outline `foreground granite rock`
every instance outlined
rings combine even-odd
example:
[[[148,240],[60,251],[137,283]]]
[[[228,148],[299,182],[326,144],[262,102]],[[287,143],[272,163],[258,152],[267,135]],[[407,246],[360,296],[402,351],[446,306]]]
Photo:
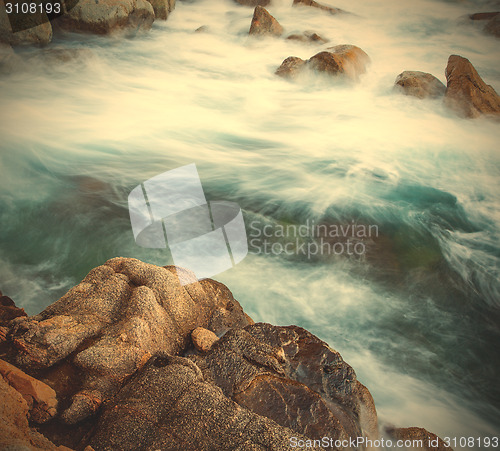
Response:
[[[231,327],[248,325],[248,321],[243,311],[225,287],[212,281],[207,281],[181,286],[175,268],[164,268],[146,264],[134,259],[122,259],[118,258],[92,270],[86,278],[55,303],[38,315],[30,318],[19,318],[13,321],[11,342],[20,351],[15,357],[15,362],[23,368],[36,369],[47,369],[72,354],[69,364],[79,373],[83,375],[79,388],[71,395],[72,403],[61,416],[69,425],[80,421],[96,411],[101,404],[118,390],[125,379],[137,371],[157,352],[176,354],[184,350],[190,341],[191,331],[199,326],[206,327],[218,334],[222,334]],[[183,275],[189,280],[196,281],[192,274],[187,272]]]
[[[289,57],[284,60],[282,64],[276,71],[275,74],[285,78],[296,78],[302,71],[306,69],[351,81],[358,81],[360,76],[366,72],[367,65],[370,63],[370,58],[363,50],[356,46],[352,45],[337,45],[315,55],[305,61],[296,57]]]
[[[9,408],[18,417],[0,424],[6,440],[1,444],[26,446],[30,449],[127,450],[288,450],[293,443],[329,439],[325,449],[349,449],[349,441],[362,436],[374,441],[379,437],[375,406],[369,391],[357,379],[354,371],[335,350],[306,330],[296,326],[281,327],[263,323],[254,324],[224,285],[209,279],[198,282],[190,272],[173,267],[159,267],[128,258],[115,258],[92,270],[83,281],[37,316],[13,318],[6,323],[6,341],[0,344],[0,357],[25,368],[26,374],[7,363],[0,365],[0,374],[18,374],[18,380],[28,381],[29,390],[21,383],[24,397],[0,377],[0,392],[9,398]],[[29,429],[27,417],[37,410],[45,422],[39,429],[45,437]],[[33,401],[31,409],[25,399]]]
[[[500,97],[492,87],[484,82],[468,59],[457,55],[450,55],[446,69],[447,87],[444,101],[445,105],[461,116],[470,118],[474,118],[484,115],[496,116],[500,115]]]
[[[155,18],[155,13],[152,4],[145,0],[79,0],[77,4],[67,13],[58,20],[58,25],[61,29],[69,31],[86,32],[98,34],[107,34],[120,29],[127,29],[135,31],[140,30],[149,30]],[[154,5],[161,9],[160,1],[156,0]]]
[[[396,77],[395,85],[403,94],[412,96],[423,99],[424,98],[435,98],[443,96],[446,90],[446,86],[438,79],[434,76],[428,73],[417,71],[404,71]]]

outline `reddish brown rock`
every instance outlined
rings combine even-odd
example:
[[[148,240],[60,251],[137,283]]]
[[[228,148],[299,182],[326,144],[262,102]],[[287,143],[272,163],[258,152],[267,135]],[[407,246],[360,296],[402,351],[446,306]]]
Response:
[[[28,375],[19,369],[0,359],[0,374],[11,386],[21,394],[26,401],[30,412],[30,418],[37,423],[43,423],[55,416],[57,412],[57,401],[55,391],[50,387],[44,383]]]
[[[407,428],[388,428],[387,431],[394,439],[398,440],[409,441],[408,443],[412,443],[415,445],[422,443],[422,446],[412,446],[416,449],[428,451],[453,451],[453,449],[447,446],[441,438],[423,428],[413,427]]]
[[[412,96],[423,99],[424,98],[434,98],[443,96],[446,90],[446,86],[438,79],[432,75],[428,73],[417,71],[404,71],[396,77],[395,85],[403,94]]]
[[[42,435],[29,427],[28,418],[29,407],[26,401],[18,391],[8,384],[4,378],[0,376],[0,449],[18,449],[41,450],[48,451],[57,450],[61,451],[68,448],[59,447],[59,448]]]
[[[293,2],[293,6],[301,5],[305,6],[309,6],[317,8],[321,10],[329,12],[331,14],[338,14],[347,12],[339,8],[332,7],[319,3],[314,0],[294,0]]]
[[[474,118],[483,115],[498,116],[500,113],[500,97],[492,87],[484,82],[468,59],[457,55],[450,55],[446,69],[447,87],[444,101],[445,105],[461,116],[470,118]]]
[[[283,28],[278,22],[266,9],[261,6],[256,6],[254,12],[249,32],[250,35],[265,36],[265,35],[276,36],[280,36],[283,32]]]
[[[213,344],[217,342],[219,338],[211,331],[202,327],[198,327],[191,333],[191,337],[193,344],[197,350],[203,353],[207,352],[212,348]]]
[[[155,18],[153,6],[147,0],[79,0],[77,4],[66,14],[58,20],[58,24],[62,29],[70,31],[88,32],[98,34],[107,34],[120,29],[128,28],[134,30],[146,30],[150,29]]]

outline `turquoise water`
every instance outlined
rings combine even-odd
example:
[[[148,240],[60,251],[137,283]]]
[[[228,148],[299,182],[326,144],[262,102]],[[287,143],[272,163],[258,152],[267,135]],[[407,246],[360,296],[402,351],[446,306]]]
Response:
[[[500,427],[499,350],[500,165],[498,124],[485,120],[461,120],[446,111],[439,100],[420,101],[392,93],[394,78],[404,70],[427,70],[443,81],[447,57],[454,52],[469,58],[487,83],[500,90],[499,42],[456,19],[464,14],[478,11],[478,4],[447,2],[335,2],[335,6],[355,12],[357,16],[335,17],[277,2],[270,10],[290,34],[311,29],[331,40],[331,45],[353,43],[368,52],[373,63],[358,85],[341,85],[315,76],[296,84],[274,77],[274,71],[287,56],[310,57],[322,48],[277,39],[255,40],[246,36],[253,11],[230,3],[202,1],[179,4],[167,23],[155,23],[152,32],[131,39],[68,35],[57,40],[53,46],[90,49],[69,62],[46,62],[29,50],[20,51],[25,64],[0,78],[1,105],[0,112],[0,288],[31,314],[39,312],[87,274],[90,269],[115,256],[127,256],[162,265],[172,263],[168,251],[138,248],[133,239],[126,201],[131,189],[150,177],[185,164],[196,163],[208,200],[232,200],[241,206],[248,229],[310,223],[334,225],[377,225],[378,236],[366,242],[366,253],[358,257],[249,254],[243,262],[215,278],[227,284],[254,320],[305,326],[342,353],[374,395],[382,425],[422,426],[444,437],[498,435]],[[207,33],[192,33],[200,25],[210,25]]]

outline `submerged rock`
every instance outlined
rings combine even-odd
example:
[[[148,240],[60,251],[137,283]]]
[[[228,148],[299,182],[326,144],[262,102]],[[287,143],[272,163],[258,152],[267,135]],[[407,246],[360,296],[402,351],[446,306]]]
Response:
[[[253,7],[260,6],[266,6],[270,4],[271,0],[233,0],[237,3],[244,6],[249,6]]]
[[[487,12],[471,14],[469,17],[472,21],[476,22],[480,22],[484,23],[484,31],[489,34],[491,34],[497,37],[500,37],[500,12],[496,11],[497,12]]]
[[[293,2],[293,6],[301,5],[314,7],[328,12],[331,14],[337,14],[343,13],[347,12],[339,8],[332,7],[319,3],[314,0],[294,0]]]
[[[310,43],[323,44],[329,42],[329,40],[322,37],[316,33],[314,32],[306,31],[301,34],[294,34],[290,35],[285,39],[298,41],[306,43]]]
[[[492,87],[484,82],[468,59],[457,55],[450,55],[446,69],[447,87],[444,101],[445,105],[461,116],[471,118],[487,115],[498,116],[500,113],[500,97]]]
[[[256,6],[254,12],[249,32],[250,35],[255,35],[262,36],[266,35],[279,36],[283,33],[283,28],[278,22],[266,9],[261,6]]]
[[[99,34],[107,34],[120,29],[127,28],[135,30],[146,30],[150,29],[155,18],[155,13],[152,4],[145,0],[79,0],[77,4],[67,13],[59,19],[58,24],[62,29],[69,31],[89,32]],[[159,0],[155,4],[159,7]]]
[[[352,45],[340,45],[330,48],[315,55],[306,61],[296,57],[289,57],[283,61],[282,65],[277,69],[276,74],[286,78],[295,78],[303,69],[309,69],[320,73],[324,73],[335,77],[339,77],[353,81],[357,81],[360,75],[366,72],[366,68],[370,60],[369,56],[359,47]]]
[[[434,98],[443,96],[446,90],[446,86],[438,79],[434,76],[428,73],[417,71],[404,71],[396,77],[395,85],[402,93],[419,98]]]

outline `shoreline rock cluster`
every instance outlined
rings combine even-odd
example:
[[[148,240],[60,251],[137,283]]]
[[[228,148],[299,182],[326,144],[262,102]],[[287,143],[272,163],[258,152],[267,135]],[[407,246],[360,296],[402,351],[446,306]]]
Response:
[[[0,390],[5,401],[2,408],[7,419],[0,424],[0,446],[23,446],[29,449],[124,450],[190,449],[197,450],[289,450],[291,440],[315,441],[329,436],[333,445],[326,449],[347,449],[343,444],[361,437],[374,441],[380,438],[375,406],[369,390],[357,380],[355,372],[334,349],[303,328],[296,326],[281,327],[252,321],[224,285],[209,279],[198,282],[192,273],[171,266],[159,267],[129,258],[115,258],[92,270],[80,283],[38,315],[28,317],[20,310],[12,314],[12,304],[5,301],[0,309],[0,324],[4,332],[0,340]],[[390,431],[391,437],[436,436],[419,428],[397,429]],[[439,440],[439,449],[449,449]]]

